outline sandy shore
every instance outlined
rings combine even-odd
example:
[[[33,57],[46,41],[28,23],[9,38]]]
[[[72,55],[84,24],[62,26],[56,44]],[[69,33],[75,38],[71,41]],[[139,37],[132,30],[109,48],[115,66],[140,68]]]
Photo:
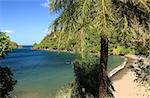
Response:
[[[145,87],[141,86],[138,86],[138,83],[134,82],[135,76],[134,72],[131,72],[129,68],[128,70],[128,66],[130,63],[130,61],[129,61],[124,69],[121,70],[112,77],[111,79],[116,91],[114,93],[115,98],[150,98],[150,91],[148,92]]]

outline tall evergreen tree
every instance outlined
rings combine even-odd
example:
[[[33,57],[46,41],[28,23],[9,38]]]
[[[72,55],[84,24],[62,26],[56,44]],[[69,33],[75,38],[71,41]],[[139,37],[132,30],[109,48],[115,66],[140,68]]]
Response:
[[[53,25],[53,29],[56,30],[61,30],[61,28],[63,28],[63,32],[67,32],[68,36],[71,33],[78,33],[81,41],[80,40],[81,46],[80,44],[82,53],[84,51],[85,41],[84,35],[88,32],[88,28],[92,28],[98,33],[100,33],[101,45],[100,56],[101,56],[99,68],[100,72],[98,76],[99,78],[99,97],[102,98],[106,98],[109,96],[113,96],[112,91],[111,85],[109,81],[110,81],[107,75],[107,71],[108,51],[108,35],[113,34],[113,32],[118,32],[116,31],[123,32],[131,32],[131,28],[134,29],[132,25],[134,20],[135,19],[141,23],[139,24],[144,24],[144,28],[147,28],[147,24],[146,20],[149,20],[149,13],[150,11],[149,0],[51,0],[50,7],[51,11],[59,11],[60,9],[61,15],[56,20]],[[91,33],[96,33],[94,32],[93,32]]]

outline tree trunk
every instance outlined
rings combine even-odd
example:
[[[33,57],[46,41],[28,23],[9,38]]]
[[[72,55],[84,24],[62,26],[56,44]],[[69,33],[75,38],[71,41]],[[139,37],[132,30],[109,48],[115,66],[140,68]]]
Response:
[[[107,35],[101,35],[101,43],[100,58],[100,62],[99,71],[100,69],[99,78],[99,84],[100,82],[99,87],[99,98],[107,98],[107,92],[108,88],[107,81],[107,69],[108,55],[108,39]]]

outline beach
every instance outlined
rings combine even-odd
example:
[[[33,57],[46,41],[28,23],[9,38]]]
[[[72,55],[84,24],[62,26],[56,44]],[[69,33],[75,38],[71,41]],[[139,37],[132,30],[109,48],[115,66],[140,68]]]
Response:
[[[123,69],[118,72],[111,78],[113,85],[115,89],[115,90],[114,94],[115,98],[150,98],[150,91],[149,91],[143,86],[139,85],[139,83],[134,82],[134,80],[136,77],[135,78],[135,73],[131,71],[128,67],[130,64],[132,60],[129,60],[124,69]]]

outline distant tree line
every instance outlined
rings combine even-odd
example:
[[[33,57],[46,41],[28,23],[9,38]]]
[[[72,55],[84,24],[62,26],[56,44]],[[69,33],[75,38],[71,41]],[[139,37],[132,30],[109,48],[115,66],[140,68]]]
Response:
[[[132,54],[141,55],[146,55],[146,56],[150,55],[150,33],[141,34],[139,33],[134,33],[134,34],[130,32],[126,32],[122,33],[115,32],[109,36],[109,54],[118,55]],[[38,49],[53,50],[61,50],[70,51],[79,52],[81,51],[80,44],[80,40],[78,36],[78,33],[70,34],[70,38],[69,39],[67,33],[62,33],[59,31],[55,31],[57,32],[52,32],[44,37],[41,42],[37,44],[36,42],[34,45],[34,49]],[[86,36],[84,37],[83,37],[86,43],[85,42],[84,48],[86,52],[97,53],[99,53],[100,47],[100,41],[99,36],[101,35],[97,33],[93,33],[93,34],[87,32]]]

